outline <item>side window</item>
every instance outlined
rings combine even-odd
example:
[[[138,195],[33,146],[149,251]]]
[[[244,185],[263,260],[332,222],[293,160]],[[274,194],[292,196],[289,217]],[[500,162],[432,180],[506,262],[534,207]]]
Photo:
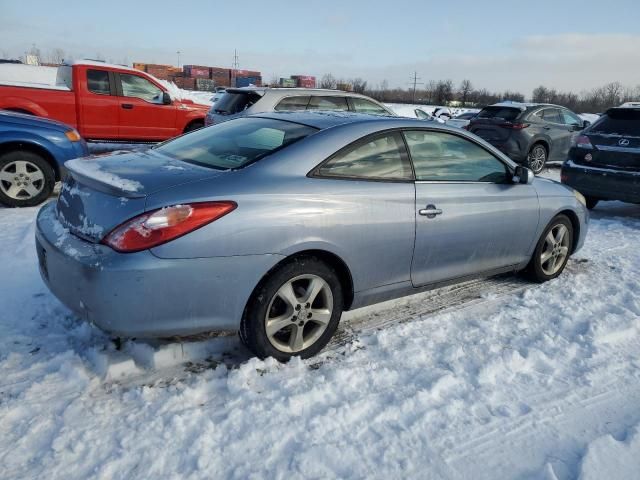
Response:
[[[152,83],[144,78],[136,75],[120,73],[120,77],[123,96],[139,98],[148,102],[155,103],[161,103],[162,99],[162,91]]]
[[[542,110],[543,118],[545,121],[560,124],[564,123],[562,118],[558,109],[550,108]]]
[[[344,111],[348,111],[349,109],[346,97],[316,96],[312,96],[307,109],[310,110],[323,110]]]
[[[341,177],[359,179],[392,180],[412,180],[412,171],[404,147],[402,139],[399,133],[395,132],[367,139],[347,148],[332,158],[318,169],[317,173],[322,176],[333,177]]]
[[[404,132],[415,170],[416,180],[428,181],[477,182],[505,183],[509,177],[507,167],[499,160],[483,148],[464,138],[448,133],[416,130]]]
[[[581,119],[571,112],[565,109],[561,110],[561,114],[563,119],[563,123],[573,126],[581,126],[583,122],[582,121]]]
[[[275,108],[276,111],[294,111],[305,110],[309,102],[310,98],[309,96],[295,96],[282,99]]]
[[[102,70],[93,70],[89,69],[91,70],[87,70],[87,87],[89,91],[96,94],[105,95],[110,95],[111,93],[108,71]]]
[[[368,100],[357,97],[350,97],[353,104],[354,110],[359,113],[375,114],[380,115],[388,115],[387,111],[378,105]]]
[[[422,119],[430,119],[431,117],[430,115],[425,112],[421,109],[415,109],[414,112],[417,118]]]

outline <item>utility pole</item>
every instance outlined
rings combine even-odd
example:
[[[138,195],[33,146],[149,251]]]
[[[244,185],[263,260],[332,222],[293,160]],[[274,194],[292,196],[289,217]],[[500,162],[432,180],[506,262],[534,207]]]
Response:
[[[180,67],[180,57],[181,51],[179,50],[175,53],[177,53],[177,66]]]
[[[236,75],[236,71],[239,67],[239,59],[236,48],[235,50],[234,48],[234,54],[232,66],[232,73],[231,83],[235,88]]]
[[[414,71],[413,78],[412,76],[412,81],[409,85],[413,84],[412,98],[412,102],[416,103],[415,102],[416,89],[417,85],[422,85],[425,83],[423,82],[419,82],[417,81],[422,79],[421,78],[417,76],[417,72]]]

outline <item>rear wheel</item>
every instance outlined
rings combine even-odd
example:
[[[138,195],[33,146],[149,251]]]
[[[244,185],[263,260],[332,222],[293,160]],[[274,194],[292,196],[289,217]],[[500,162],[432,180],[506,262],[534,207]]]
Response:
[[[304,257],[283,265],[269,275],[255,291],[245,310],[240,329],[240,338],[250,350],[260,358],[273,357],[280,361],[287,361],[294,356],[308,358],[318,353],[329,341],[337,328],[343,308],[343,296],[340,282],[336,273],[333,269],[314,257]]]
[[[568,261],[573,243],[573,227],[570,220],[564,215],[558,215],[552,220],[543,233],[537,245],[526,271],[527,275],[533,280],[539,282],[544,282],[555,278],[562,273]]]
[[[41,156],[33,152],[16,150],[0,155],[0,202],[11,207],[25,207],[37,205],[46,200],[51,194],[55,185],[55,174],[50,164]]]
[[[547,159],[548,153],[544,145],[540,144],[534,144],[531,148],[527,156],[527,167],[532,170],[535,174],[539,174],[543,169],[546,163]]]
[[[586,205],[589,210],[590,210],[594,209],[599,202],[599,199],[595,197],[589,196],[585,196],[586,201]]]

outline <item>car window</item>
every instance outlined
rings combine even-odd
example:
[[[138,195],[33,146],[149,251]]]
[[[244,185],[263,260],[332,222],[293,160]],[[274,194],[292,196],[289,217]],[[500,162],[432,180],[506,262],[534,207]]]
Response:
[[[429,119],[432,117],[421,109],[415,109],[414,112],[417,118],[422,119]]]
[[[307,109],[310,110],[324,110],[345,111],[349,110],[347,101],[346,97],[324,96],[312,96]]]
[[[354,145],[339,153],[321,166],[318,170],[318,174],[322,176],[351,178],[359,179],[394,180],[412,180],[412,173],[400,134],[396,132],[367,139]]]
[[[311,96],[293,96],[282,99],[275,108],[276,111],[293,111],[306,110],[308,104]]]
[[[562,116],[563,122],[564,123],[568,125],[576,126],[580,126],[583,123],[579,117],[571,112],[567,110],[561,109],[563,110],[560,110]]]
[[[553,108],[542,109],[542,117],[544,121],[549,122],[560,124],[564,123],[564,121],[560,114],[560,110]]]
[[[156,150],[161,153],[183,161],[217,169],[228,169],[239,168],[256,161],[273,153],[316,132],[318,129],[290,122],[271,119],[247,117],[228,121],[182,136],[159,145]]]
[[[90,92],[103,95],[110,95],[111,92],[110,87],[109,76],[108,71],[102,70],[93,70],[89,69],[87,72],[87,87]]]
[[[640,110],[629,108],[616,108],[608,111],[597,120],[589,129],[589,133],[602,133],[615,135],[640,137]]]
[[[429,181],[481,182],[505,183],[509,177],[507,168],[503,163],[487,151],[469,140],[449,133],[417,130],[419,131],[406,131],[405,136],[415,171],[416,180]]]
[[[353,104],[354,110],[359,113],[375,114],[380,115],[390,115],[385,109],[378,105],[368,100],[362,98],[356,97],[350,97]]]
[[[212,109],[215,113],[219,113],[229,115],[241,112],[249,108],[262,98],[261,96],[254,92],[240,93],[236,93],[224,92],[212,107]]]
[[[520,115],[521,111],[519,108],[508,107],[494,106],[490,106],[484,108],[478,113],[477,118],[494,119],[492,118],[502,119],[506,121],[513,121]]]
[[[120,73],[120,78],[123,96],[139,98],[146,101],[156,103],[161,103],[162,97],[162,90],[146,79],[136,75]]]

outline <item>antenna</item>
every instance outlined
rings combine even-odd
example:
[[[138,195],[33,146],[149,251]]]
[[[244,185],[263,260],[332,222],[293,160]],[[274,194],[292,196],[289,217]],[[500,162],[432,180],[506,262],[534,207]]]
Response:
[[[180,57],[181,51],[179,50],[175,53],[177,53],[177,66],[180,67]]]
[[[416,86],[419,85],[424,85],[424,82],[418,82],[418,80],[422,80],[420,79],[422,78],[417,76],[417,72],[414,72],[413,76],[409,85],[413,84],[412,100],[415,104]]]

